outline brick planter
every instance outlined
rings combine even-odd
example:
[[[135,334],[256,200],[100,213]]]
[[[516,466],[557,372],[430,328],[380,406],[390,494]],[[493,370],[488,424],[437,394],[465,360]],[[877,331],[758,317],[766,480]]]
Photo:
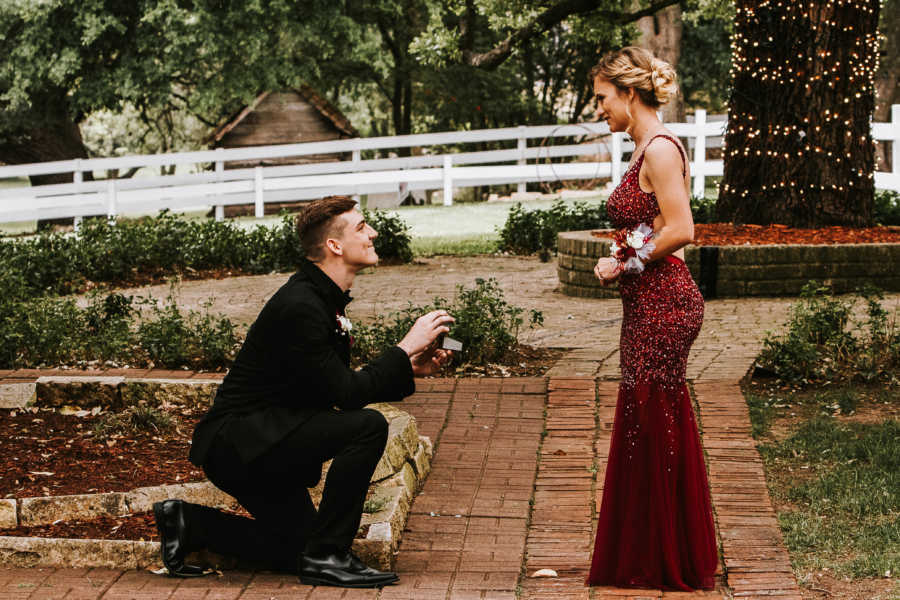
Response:
[[[718,246],[688,246],[685,253],[686,263],[706,298],[756,296],[796,296],[809,280],[816,280],[831,286],[838,293],[852,292],[862,285],[871,283],[886,291],[900,291],[900,274],[896,267],[900,260],[900,244],[873,244]],[[615,286],[603,287],[593,274],[593,267],[599,257],[608,255],[611,239],[594,237],[589,231],[561,232],[558,236],[558,273],[561,291],[569,296],[604,298],[617,297],[618,292]]]

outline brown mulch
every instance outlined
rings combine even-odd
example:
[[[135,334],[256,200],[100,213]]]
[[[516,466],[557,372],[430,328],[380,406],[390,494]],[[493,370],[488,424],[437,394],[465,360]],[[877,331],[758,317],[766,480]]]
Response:
[[[86,520],[74,520],[47,525],[31,526],[21,526],[14,528],[0,529],[0,536],[24,537],[114,540],[149,541],[160,541],[152,510],[118,517],[103,516]],[[358,530],[356,538],[366,538],[370,525],[364,525]],[[250,516],[244,511],[222,511],[245,516]]]
[[[793,228],[783,225],[736,225],[729,223],[694,224],[695,245],[704,246],[798,244],[803,245],[826,244],[891,243],[900,243],[900,227],[884,227],[854,228],[838,226],[831,226],[812,229]],[[598,237],[610,237],[614,230],[594,230],[592,234]]]
[[[472,365],[464,365],[454,371],[451,375],[459,377],[483,376],[492,377],[539,377],[544,375],[561,357],[565,352],[559,349],[537,347],[519,344],[504,360],[503,364],[490,363],[484,366]],[[447,375],[442,373],[436,376],[442,377]]]
[[[64,415],[52,410],[32,410],[0,412],[0,497],[15,498],[124,491],[139,487],[204,480],[204,474],[187,460],[190,438],[195,424],[204,412],[168,413],[175,419],[176,429],[163,435],[153,431],[110,435],[98,438],[93,435],[92,428],[105,414],[83,416]]]
[[[103,516],[88,520],[75,520],[48,525],[30,526],[22,526],[6,529],[0,529],[0,535],[16,537],[91,539],[144,541],[158,541],[158,534],[155,524],[153,512],[143,512],[120,517]]]

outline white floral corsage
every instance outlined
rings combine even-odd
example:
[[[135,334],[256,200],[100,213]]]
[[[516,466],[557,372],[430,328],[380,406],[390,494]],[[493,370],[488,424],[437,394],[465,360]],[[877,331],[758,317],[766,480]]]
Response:
[[[610,255],[620,263],[622,270],[626,273],[636,274],[644,271],[644,264],[649,258],[655,248],[655,244],[652,240],[653,236],[653,229],[647,223],[642,223],[632,230],[625,228],[615,231],[614,240],[610,248]]]

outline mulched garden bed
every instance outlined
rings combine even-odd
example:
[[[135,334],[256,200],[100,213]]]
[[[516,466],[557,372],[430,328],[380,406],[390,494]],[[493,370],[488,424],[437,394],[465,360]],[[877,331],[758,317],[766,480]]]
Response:
[[[502,364],[496,363],[491,363],[485,366],[471,365],[463,365],[454,371],[446,374],[438,374],[438,376],[454,376],[517,377],[539,377],[544,375],[559,359],[565,352],[559,349],[544,348],[518,344],[507,356]]]
[[[855,228],[836,226],[830,226],[813,229],[794,228],[783,225],[736,225],[729,223],[694,224],[694,244],[701,246],[797,244],[801,245],[826,244],[891,243],[900,243],[900,227],[883,227]],[[598,237],[610,237],[614,230],[597,230],[591,233]]]
[[[204,474],[187,460],[190,438],[195,424],[204,412],[168,412],[177,425],[169,432],[145,431],[95,436],[92,429],[106,414],[79,416],[62,414],[50,409],[0,412],[0,497],[12,498],[126,491],[139,487],[204,480]]]
[[[143,512],[120,517],[103,516],[88,520],[74,520],[47,525],[31,526],[23,526],[7,529],[0,529],[0,535],[18,537],[61,538],[148,541],[158,541],[158,534],[155,524],[153,512]]]
[[[0,536],[24,537],[114,540],[147,541],[159,541],[154,515],[149,511],[118,517],[103,516],[88,520],[75,520],[48,525],[32,526],[22,526],[6,529],[0,529]],[[357,538],[365,538],[369,530],[369,525],[362,525],[357,533]],[[245,511],[226,511],[222,511],[249,517]]]

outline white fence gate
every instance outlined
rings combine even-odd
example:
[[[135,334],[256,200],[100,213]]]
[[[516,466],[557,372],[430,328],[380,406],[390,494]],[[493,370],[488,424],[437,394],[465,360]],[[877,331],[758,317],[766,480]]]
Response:
[[[179,210],[201,206],[215,206],[217,218],[222,219],[225,205],[254,203],[256,217],[262,216],[265,203],[308,199],[335,194],[353,195],[397,192],[402,186],[408,190],[443,190],[443,204],[452,204],[454,188],[515,183],[522,192],[526,183],[609,178],[617,184],[623,172],[623,153],[633,150],[633,144],[621,133],[610,134],[606,123],[524,127],[371,138],[178,153],[60,161],[18,165],[0,166],[0,179],[72,172],[73,183],[0,189],[0,223],[105,214],[112,218],[119,214],[153,214],[162,209]],[[698,110],[692,123],[671,123],[666,125],[676,136],[687,138],[694,154],[691,164],[693,194],[702,196],[706,177],[723,175],[723,160],[707,160],[707,148],[721,146],[726,125],[725,121],[707,121],[706,111]],[[874,139],[892,142],[892,172],[875,173],[875,187],[900,191],[900,105],[894,105],[890,123],[873,123]],[[324,153],[350,153],[351,160],[225,170],[226,162],[292,158]],[[170,166],[193,168],[194,173],[168,175],[84,181],[84,172]],[[438,148],[468,143],[516,140],[516,148],[475,152],[438,152]],[[364,150],[393,150],[411,147],[422,148],[423,155],[398,158],[361,159]],[[573,137],[578,143],[553,145],[554,138]],[[576,161],[562,162],[557,159],[578,156]]]

